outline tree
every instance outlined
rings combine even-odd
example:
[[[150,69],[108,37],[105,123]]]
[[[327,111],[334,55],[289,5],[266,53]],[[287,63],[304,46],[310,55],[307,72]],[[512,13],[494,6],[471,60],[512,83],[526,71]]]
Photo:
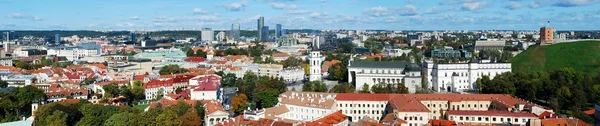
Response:
[[[192,107],[188,105],[183,101],[178,101],[178,103],[176,105],[172,106],[171,105],[168,109],[167,107],[167,110],[171,110],[177,113],[178,116],[180,116],[184,114],[185,114],[186,111],[190,108]]]
[[[42,125],[51,126],[65,126],[67,125],[67,121],[68,115],[65,113],[59,110],[55,110],[53,114],[47,117],[47,120],[49,120],[49,122],[45,122],[47,123]]]
[[[283,62],[283,66],[284,68],[297,66],[299,62],[299,60],[295,57],[291,56],[289,57],[285,60]]]
[[[302,86],[302,91],[309,92],[327,92],[328,90],[326,86],[326,84],[325,84],[321,81],[312,81],[304,83],[303,88]]]
[[[200,126],[201,124],[201,120],[197,113],[197,111],[193,108],[191,108],[187,110],[186,113],[181,116],[181,125],[184,126]]]
[[[329,92],[332,93],[351,93],[355,92],[355,87],[348,83],[341,83],[343,84],[338,84],[333,87]]]
[[[136,115],[132,113],[126,112],[122,112],[124,113],[118,113],[113,115],[104,122],[104,126],[127,126],[136,125],[134,124],[138,121],[135,120]]]
[[[104,98],[113,98],[118,96],[120,92],[120,90],[117,84],[115,83],[111,83],[107,85],[106,85],[103,87],[102,87],[104,90]]]
[[[304,70],[305,75],[309,75],[310,73],[310,65],[308,64],[302,64],[302,67]]]
[[[302,86],[302,91],[309,92],[311,92],[313,89],[313,83],[306,82],[308,83],[304,83]]]
[[[181,88],[177,88],[175,91],[176,94],[180,94],[178,93],[182,92],[183,89]]]
[[[83,116],[75,104],[71,104],[51,103],[49,104],[43,105],[39,107],[36,111],[36,117],[34,123],[34,125],[43,125],[58,124],[62,124],[62,122],[53,122],[58,120],[56,119],[58,118],[62,118],[65,116],[51,117],[49,116],[60,115],[60,112],[59,113],[55,113],[55,111],[62,111],[65,114],[67,114],[66,121],[65,119],[66,124],[71,126],[76,124],[82,117]]]
[[[257,103],[258,108],[269,108],[275,106],[278,102],[278,94],[276,90],[274,89],[267,89],[269,90],[262,91],[257,93],[254,98]]]
[[[179,117],[175,111],[171,110],[165,110],[162,114],[158,115],[155,120],[157,124],[157,125],[166,126],[177,126],[181,125],[181,121],[180,121]]]
[[[142,87],[143,86],[143,82],[139,80],[135,80],[133,83],[134,87]]]
[[[194,107],[195,111],[196,109],[197,114],[200,118],[201,121],[204,120],[205,116],[205,110],[204,105],[201,101],[197,101]]]
[[[9,85],[8,84],[6,81],[2,80],[0,80],[0,88],[5,88]]]
[[[370,93],[371,91],[369,89],[369,85],[368,85],[365,83],[362,88],[359,92],[360,93]]]
[[[164,110],[160,107],[156,107],[158,108],[153,108],[148,110],[148,111],[142,113],[138,116],[135,116],[138,118],[137,125],[150,126],[154,126],[158,125],[156,121],[156,117],[158,117],[163,111]]]
[[[333,65],[328,68],[329,78],[336,80],[343,81],[347,80],[347,69],[346,65],[343,65],[346,63],[338,63]]]
[[[88,126],[92,125],[96,126],[101,125],[105,122],[104,121],[111,117],[114,114],[118,113],[119,109],[119,108],[112,106],[107,106],[96,104],[83,104],[79,109],[79,111],[83,114],[83,118],[81,118],[81,120],[77,122],[76,126]]]
[[[197,50],[194,56],[199,57],[207,58],[205,57],[207,57],[207,53],[199,49],[200,50]]]
[[[182,68],[178,65],[174,65],[174,64],[172,65],[166,65],[160,68],[162,69],[159,70],[159,74],[163,75],[174,74],[189,72],[186,70],[188,69]]]
[[[247,96],[244,94],[236,94],[231,100],[231,105],[232,111],[236,113],[237,114],[241,114],[247,107],[249,103],[248,100]]]
[[[188,48],[186,51],[186,56],[189,57],[196,55],[195,54],[192,48]]]
[[[229,74],[224,74],[226,75],[222,76],[222,80],[221,82],[223,87],[234,87],[237,80],[237,79],[236,75],[232,73],[227,73]]]

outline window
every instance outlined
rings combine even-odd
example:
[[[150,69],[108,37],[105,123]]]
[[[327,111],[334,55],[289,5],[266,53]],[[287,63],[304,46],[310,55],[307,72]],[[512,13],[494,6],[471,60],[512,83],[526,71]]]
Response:
[[[511,122],[511,119],[509,118],[507,118],[507,122]]]
[[[463,109],[465,107],[463,103],[462,105]]]
[[[423,119],[423,117],[420,117],[421,122]]]
[[[496,118],[494,117],[493,116],[492,121],[496,121]]]
[[[433,106],[434,107],[436,107],[434,103]]]
[[[483,119],[480,117],[478,117],[478,121],[481,121]]]
[[[504,122],[504,118],[500,118],[500,121],[503,122]]]
[[[466,120],[469,120],[469,117],[466,117]]]
[[[518,122],[518,119],[516,118],[513,120],[516,122]]]
[[[461,116],[459,118],[461,122],[463,119],[463,117]]]
[[[430,107],[430,104],[427,104],[427,107]]]

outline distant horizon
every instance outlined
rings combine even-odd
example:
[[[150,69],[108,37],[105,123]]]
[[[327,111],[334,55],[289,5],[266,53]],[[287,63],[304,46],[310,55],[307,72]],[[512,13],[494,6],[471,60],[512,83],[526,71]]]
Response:
[[[141,31],[150,31],[148,32],[157,31],[201,31],[201,29],[197,29],[195,30],[191,29],[175,30],[171,29],[159,30],[84,30],[33,30],[26,30],[28,29],[22,30],[12,30],[0,29],[1,32],[12,31],[92,31],[103,32],[107,32],[132,31],[136,32]],[[464,30],[393,30],[373,29],[283,29],[286,30],[346,30],[355,31],[359,30],[370,31],[395,31],[416,32],[428,32],[437,31],[439,32],[452,31],[456,32],[461,31],[466,31]],[[539,31],[539,29],[535,30],[505,30],[492,29],[488,30],[467,30],[468,32],[477,31]],[[586,32],[595,31],[600,31],[600,29],[596,30],[562,30],[558,29],[555,31],[559,32],[580,31],[588,31]],[[228,31],[231,29],[211,29],[214,31]],[[256,31],[258,30],[250,29],[239,29],[242,31]],[[275,31],[272,29],[270,29],[270,31]]]
[[[0,4],[6,7],[0,11],[0,29],[19,30],[96,30],[105,31],[109,30],[120,31],[192,29],[198,29],[207,27],[215,29],[230,29],[231,24],[240,24],[242,29],[256,29],[257,19],[261,16],[265,18],[265,26],[273,27],[277,24],[282,24],[284,29],[358,29],[405,30],[435,30],[439,29],[458,30],[504,29],[525,30],[536,30],[550,22],[550,26],[557,29],[580,30],[600,30],[600,1],[596,0],[425,0],[394,0],[297,0],[232,0],[210,1],[181,0],[175,1],[156,0],[136,1],[91,1],[69,0],[52,1],[44,0],[0,0]]]

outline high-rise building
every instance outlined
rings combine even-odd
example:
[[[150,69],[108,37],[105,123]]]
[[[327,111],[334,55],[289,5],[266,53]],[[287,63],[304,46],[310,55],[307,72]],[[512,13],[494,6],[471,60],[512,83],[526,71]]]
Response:
[[[257,41],[261,41],[263,40],[262,36],[263,38],[262,32],[263,34],[264,22],[264,17],[259,17],[259,19],[257,19]]]
[[[230,39],[237,40],[235,41],[239,40],[240,36],[240,24],[232,24],[230,32]]]
[[[137,41],[135,33],[131,33],[130,36],[130,41],[135,42]]]
[[[226,38],[226,33],[224,31],[220,31],[217,35],[217,40],[220,42],[224,41]]]
[[[60,45],[60,34],[55,34],[55,45]]]
[[[261,32],[261,37],[262,41],[268,41],[269,39],[269,26],[263,26],[261,30],[262,34]]]
[[[313,38],[312,47],[314,49],[320,49],[320,45],[325,43],[325,38],[322,36],[316,36]]]
[[[282,34],[282,25],[280,24],[276,24],[275,35],[276,38],[281,38]]]
[[[212,29],[208,28],[203,28],[201,31],[201,41],[210,42],[214,41],[214,36],[215,38],[214,31]]]
[[[551,42],[553,41],[555,37],[554,38],[555,33],[555,29],[550,27],[543,27],[541,28],[540,29],[540,38],[541,42]]]

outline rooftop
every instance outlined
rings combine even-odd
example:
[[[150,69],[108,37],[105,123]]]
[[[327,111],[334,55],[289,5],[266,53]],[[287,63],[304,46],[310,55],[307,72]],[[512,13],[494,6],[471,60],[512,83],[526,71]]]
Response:
[[[402,69],[407,67],[410,63],[401,61],[385,62],[387,61],[352,61],[348,67],[355,68],[395,68]]]

